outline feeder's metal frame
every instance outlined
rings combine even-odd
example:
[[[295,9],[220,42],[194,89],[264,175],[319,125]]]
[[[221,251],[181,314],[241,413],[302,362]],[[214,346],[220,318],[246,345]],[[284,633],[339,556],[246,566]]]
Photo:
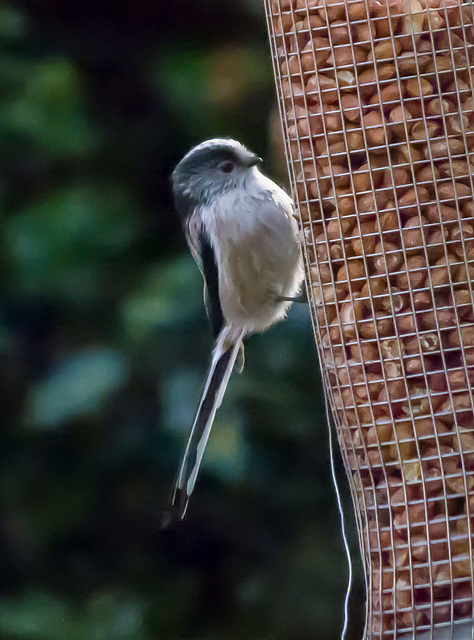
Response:
[[[407,510],[407,544],[395,545],[395,528],[389,491],[389,466],[404,464],[399,448],[408,440],[399,440],[395,427],[393,444],[396,448],[399,460],[392,463],[383,461],[381,444],[377,436],[377,448],[381,461],[381,465],[353,464],[362,448],[363,460],[367,460],[367,449],[360,420],[355,425],[344,419],[344,412],[356,407],[355,385],[349,381],[349,389],[353,404],[342,406],[342,391],[348,387],[341,384],[337,375],[330,378],[330,372],[345,366],[350,374],[348,362],[338,363],[335,351],[339,345],[328,339],[329,324],[325,305],[316,299],[310,279],[311,267],[318,272],[322,263],[317,253],[313,224],[321,220],[312,219],[312,209],[318,207],[322,211],[326,199],[316,187],[317,198],[310,189],[310,184],[305,175],[305,164],[312,164],[316,183],[318,183],[317,153],[311,131],[308,98],[316,98],[322,106],[322,92],[319,86],[316,95],[306,92],[304,80],[306,73],[301,66],[301,52],[297,44],[296,33],[304,33],[296,24],[305,18],[309,19],[312,12],[307,0],[298,0],[296,9],[293,2],[285,2],[285,10],[282,10],[282,0],[265,0],[265,5],[279,109],[282,126],[287,164],[292,194],[298,210],[307,278],[307,288],[315,337],[321,366],[325,392],[335,420],[336,430],[350,486],[354,506],[367,590],[365,638],[394,637],[405,635],[415,637],[442,637],[451,640],[456,637],[455,629],[458,624],[468,624],[469,631],[464,637],[474,638],[472,623],[474,616],[474,600],[470,616],[458,620],[454,613],[454,606],[460,602],[454,598],[454,585],[461,580],[454,577],[452,567],[451,539],[449,526],[453,519],[449,514],[449,502],[454,496],[447,491],[446,480],[455,477],[463,478],[467,507],[467,537],[472,540],[472,526],[474,514],[469,512],[467,496],[473,493],[469,491],[466,478],[474,472],[466,470],[462,453],[459,474],[446,475],[443,469],[441,445],[433,418],[440,415],[433,405],[433,401],[437,394],[430,391],[427,372],[424,365],[420,340],[426,333],[416,328],[412,335],[418,339],[419,353],[423,368],[422,375],[425,382],[435,435],[437,454],[434,458],[439,461],[443,490],[440,498],[444,503],[447,536],[436,543],[443,542],[447,544],[450,573],[449,589],[451,596],[448,601],[437,602],[434,591],[437,586],[435,575],[436,569],[440,562],[432,559],[429,508],[434,499],[427,496],[426,486],[429,479],[425,478],[422,463],[428,459],[421,456],[420,446],[421,442],[417,435],[413,416],[413,441],[416,451],[415,462],[419,463],[423,496],[422,501],[410,500],[409,483],[402,472],[400,486],[403,490],[404,500],[399,506],[406,507],[421,502],[424,507],[424,524],[426,532],[428,563],[417,563],[412,556],[411,524]],[[397,615],[393,616],[394,628],[376,633],[374,623],[377,617],[381,620],[385,614],[398,613],[403,610],[397,602],[396,580],[397,572],[395,567],[384,567],[384,558],[388,552],[394,557],[406,547],[408,553],[409,591],[410,605],[404,609],[412,614],[412,626],[403,628],[397,627]],[[290,120],[296,125],[298,118],[293,88],[298,81],[303,88],[302,99],[309,133],[306,137],[299,134],[298,127],[294,126],[295,136],[291,132]],[[469,42],[463,13],[460,8],[463,43],[472,92],[474,88],[474,69],[472,64],[474,41]],[[447,118],[456,115],[462,118],[460,91],[456,74],[454,74],[455,86],[454,96],[457,107],[454,113],[446,113],[441,100],[441,118],[446,142],[451,137],[447,132]],[[384,120],[385,148],[389,163],[383,168],[389,171],[391,185],[385,188],[395,190],[396,181],[390,152],[394,147],[387,142],[387,125]],[[377,496],[381,486],[376,487],[372,471],[377,468],[382,471],[386,489],[386,501],[380,505]],[[384,362],[381,357],[382,382],[389,399],[388,385],[395,380],[402,381],[408,399],[409,391],[406,377],[388,378]],[[446,606],[450,607],[450,620],[445,623],[433,623],[435,606]],[[448,92],[442,90],[441,79],[435,56],[433,56],[437,90],[433,97],[449,97]],[[462,358],[462,368],[468,381],[468,366],[461,338],[459,317],[451,329],[457,331],[460,338]],[[420,588],[430,590],[430,604],[417,605],[415,591]],[[441,309],[435,305],[432,277],[429,268],[426,286],[415,290],[427,292],[431,297],[433,309]],[[458,263],[465,266],[472,304],[474,308],[473,283],[470,278],[466,250]],[[411,145],[407,143],[408,155],[406,165],[396,164],[408,168],[413,176],[418,162],[413,156]],[[432,203],[438,205],[439,225],[443,224],[440,207],[443,201],[438,191],[439,184],[426,182],[434,187],[435,197]],[[342,117],[341,133],[345,144],[345,154],[350,168],[347,124]],[[419,625],[416,619],[417,611],[430,610],[430,625]],[[381,254],[385,260],[390,251],[386,251],[383,232],[379,222],[375,235],[381,240]],[[429,581],[422,584],[416,581],[415,572],[421,568],[428,568]],[[453,47],[450,29],[446,27],[450,45],[448,53],[455,69],[454,53],[463,47]],[[417,72],[415,76],[421,89],[421,80],[424,74],[420,70],[417,50],[412,32]],[[374,605],[374,569],[378,564],[378,610]],[[339,209],[338,199],[334,198],[336,218],[339,222],[340,236],[343,237],[342,221],[344,216]],[[422,101],[422,119],[428,140],[430,118]],[[474,568],[473,549],[471,543],[469,557],[471,572],[471,593],[474,593]],[[335,179],[332,171],[334,160],[328,153],[329,178],[332,189],[336,190]],[[454,433],[458,443],[458,451],[463,452],[457,419],[454,412]],[[368,194],[377,192],[371,171],[370,158],[367,153],[370,188]],[[382,572],[391,574],[392,588],[383,590]],[[330,264],[331,241],[323,224],[326,253]],[[473,30],[474,18],[473,2],[460,1],[460,7],[470,7],[472,18],[468,26]],[[434,31],[428,19],[428,29],[422,33],[429,38],[434,53]],[[356,225],[362,239],[361,223],[364,219],[364,212],[359,212],[356,204]],[[427,146],[429,157],[422,160],[423,166],[428,162],[433,170],[435,162],[429,142]],[[362,338],[357,331],[353,344],[359,347],[374,340]],[[441,331],[447,327],[441,327],[435,312],[436,329],[430,332],[437,336],[441,345]],[[441,349],[442,371],[446,371],[448,367],[446,359],[450,349]],[[469,152],[465,130],[462,135],[466,158],[474,158],[474,154]],[[394,296],[387,272],[387,290],[391,305],[394,309]],[[362,259],[368,280],[375,276],[369,276],[367,256],[365,252],[356,259]],[[279,33],[274,27],[275,21],[289,25],[288,31]],[[360,117],[360,131],[367,149],[367,129]],[[375,81],[378,98],[381,103],[381,83],[376,68]],[[463,177],[468,179],[474,195],[474,178],[471,166],[468,161],[469,175]],[[338,45],[333,44],[330,29],[328,33],[330,53],[333,58]],[[375,424],[374,405],[367,391],[368,402],[367,407]],[[391,543],[388,547],[382,545],[381,534],[388,531]],[[290,74],[290,58],[297,58],[297,73]],[[444,233],[441,244],[446,258],[450,249]],[[459,238],[464,250],[466,241],[459,218]],[[391,595],[391,606],[388,610],[382,608],[383,598]],[[354,177],[349,169],[347,175],[355,200]],[[370,46],[372,51],[378,40],[369,28]],[[322,117],[323,135],[329,150],[328,130]],[[354,301],[353,282],[348,279],[349,300]],[[390,402],[387,403],[393,425],[402,420],[393,415]],[[341,89],[336,73],[336,91],[339,104],[341,99]],[[347,269],[352,258],[347,256],[343,247],[343,263]],[[378,297],[369,295],[367,302],[375,314],[374,300]],[[375,339],[379,353],[382,340],[375,327]],[[320,71],[313,46],[314,73]],[[407,250],[401,233],[403,259],[407,260]],[[336,316],[342,333],[343,324],[336,303]],[[448,268],[450,293],[454,294],[454,284]],[[370,18],[368,0],[365,0],[367,19],[359,21],[367,23]],[[414,290],[408,285],[408,291],[412,310]],[[428,265],[427,245],[425,239],[422,249]],[[471,403],[474,409],[473,390],[467,385]],[[385,508],[388,526],[379,518]],[[395,197],[394,206],[396,213],[400,216],[399,202]],[[400,73],[392,82],[397,82],[402,97]],[[356,92],[362,106],[361,87],[357,84]],[[295,44],[291,52],[288,48],[288,38],[293,39]],[[374,549],[370,533],[377,538],[378,548]],[[369,383],[363,366],[364,385],[369,389]],[[389,20],[391,43],[396,38]],[[350,45],[354,62],[354,41],[350,35]],[[452,169],[453,158],[448,146],[448,160]],[[331,270],[331,284],[336,292],[335,277]],[[400,338],[396,323],[394,323],[394,338]],[[406,119],[403,123],[407,141],[409,139]],[[303,145],[309,145],[310,155],[303,153]],[[448,396],[453,403],[453,393],[448,384]],[[381,0],[386,6],[390,13],[390,0]],[[406,19],[407,15],[412,22],[414,16],[405,13],[399,15]],[[325,9],[327,18],[327,7],[322,0],[318,7]],[[362,472],[370,479],[370,483],[363,482]],[[444,16],[448,25],[447,8],[444,4]],[[375,526],[369,531],[369,516]],[[323,322],[316,312],[322,308]],[[460,204],[455,194],[456,207],[460,212]],[[418,215],[420,216],[420,203],[417,195]],[[282,72],[282,63],[286,63],[286,73]],[[451,171],[451,180],[454,186],[454,171]],[[351,0],[341,1],[341,4],[349,4]],[[394,63],[398,71],[398,63],[395,57]],[[358,448],[354,443],[355,439],[360,443]],[[443,16],[443,9],[435,8],[440,12]],[[285,103],[285,91],[289,100]],[[415,183],[420,186],[426,183]],[[308,30],[311,35],[310,24]]]

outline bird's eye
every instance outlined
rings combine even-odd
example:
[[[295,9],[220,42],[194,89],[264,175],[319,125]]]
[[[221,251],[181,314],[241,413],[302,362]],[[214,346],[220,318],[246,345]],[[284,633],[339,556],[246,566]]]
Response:
[[[233,171],[234,167],[234,163],[230,160],[228,160],[221,162],[218,166],[218,168],[223,172],[227,174],[229,174]]]

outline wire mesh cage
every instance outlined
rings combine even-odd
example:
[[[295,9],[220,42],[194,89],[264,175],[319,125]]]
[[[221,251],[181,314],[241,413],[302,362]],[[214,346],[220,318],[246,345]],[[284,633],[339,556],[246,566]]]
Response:
[[[312,313],[325,386],[353,496],[367,586],[366,637],[377,638],[428,633],[435,637],[473,637],[474,421],[474,47],[474,7],[469,0],[266,0],[269,32],[292,189],[300,217]]]

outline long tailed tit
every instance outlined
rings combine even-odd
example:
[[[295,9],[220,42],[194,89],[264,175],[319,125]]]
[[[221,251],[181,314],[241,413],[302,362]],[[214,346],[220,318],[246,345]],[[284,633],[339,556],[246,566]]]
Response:
[[[175,485],[170,507],[163,520],[164,528],[183,518],[193,489],[216,412],[221,403],[239,352],[243,355],[243,339],[249,334],[263,331],[285,317],[291,302],[297,298],[303,279],[303,269],[292,200],[286,193],[257,169],[261,159],[238,142],[230,139],[212,139],[192,148],[177,165],[172,175],[175,206],[183,221],[187,240],[192,254],[204,277],[204,295],[206,307],[216,341],[211,363]]]

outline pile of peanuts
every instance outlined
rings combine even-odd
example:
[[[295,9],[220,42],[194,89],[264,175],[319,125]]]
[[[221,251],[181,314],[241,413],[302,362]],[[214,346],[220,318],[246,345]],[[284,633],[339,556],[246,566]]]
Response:
[[[471,0],[268,0],[272,41],[279,66],[278,74],[295,193],[305,235],[305,244],[323,372],[355,498],[370,588],[368,634],[389,636],[472,618],[473,602],[474,458],[474,125],[474,10]]]

